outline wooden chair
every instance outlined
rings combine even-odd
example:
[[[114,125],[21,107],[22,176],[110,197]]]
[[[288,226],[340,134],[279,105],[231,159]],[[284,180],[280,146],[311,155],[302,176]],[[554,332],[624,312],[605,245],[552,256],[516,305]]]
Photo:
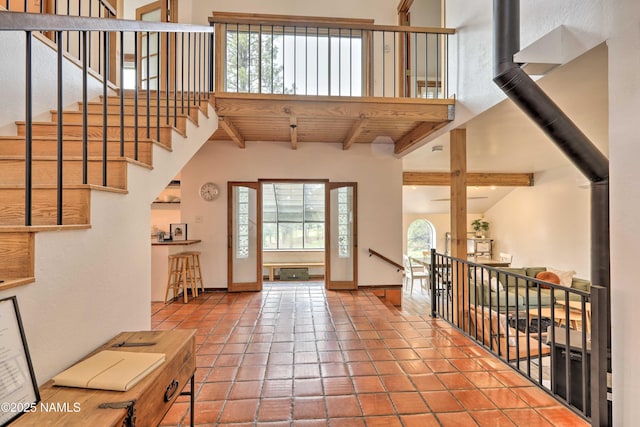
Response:
[[[548,345],[534,338],[535,334],[528,335],[509,326],[507,322],[507,316],[488,309],[473,305],[469,307],[470,329],[469,334],[475,338],[477,330],[478,340],[508,362],[530,358],[533,358],[550,355],[551,350]]]
[[[422,266],[414,266],[411,261],[410,257],[406,255],[403,255],[403,259],[405,279],[405,283],[411,294],[413,291],[413,282],[416,280],[420,280],[421,285],[421,289],[426,289],[426,282],[429,275]]]

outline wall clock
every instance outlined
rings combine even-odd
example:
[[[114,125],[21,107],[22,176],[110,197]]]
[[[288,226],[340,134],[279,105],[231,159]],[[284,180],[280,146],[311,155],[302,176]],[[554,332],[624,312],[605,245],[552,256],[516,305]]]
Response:
[[[203,183],[200,189],[200,195],[203,200],[208,201],[213,201],[219,196],[220,192],[219,188],[216,184],[211,182]]]

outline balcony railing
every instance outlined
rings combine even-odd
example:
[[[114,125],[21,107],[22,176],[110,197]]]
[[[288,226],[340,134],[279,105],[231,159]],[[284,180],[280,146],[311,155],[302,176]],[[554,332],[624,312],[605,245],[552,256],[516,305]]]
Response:
[[[606,351],[607,341],[606,313],[607,293],[605,288],[593,285],[586,291],[553,284],[530,277],[440,254],[432,250],[430,262],[432,316],[443,318],[463,331],[494,354],[549,393],[598,426],[610,426],[610,407],[608,401],[607,372],[611,373],[610,358]]]
[[[283,94],[321,96],[400,97],[439,99],[449,98],[451,94],[448,85],[448,48],[450,36],[456,32],[452,29],[397,26],[383,26],[370,24],[308,19],[302,23],[261,15],[257,17],[215,13],[209,21],[216,27],[216,69],[215,92],[263,94]]]

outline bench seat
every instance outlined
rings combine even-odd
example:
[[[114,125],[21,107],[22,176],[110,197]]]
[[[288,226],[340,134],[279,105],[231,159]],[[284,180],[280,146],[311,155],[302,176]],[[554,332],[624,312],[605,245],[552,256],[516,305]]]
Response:
[[[263,268],[269,268],[269,281],[274,281],[275,273],[275,269],[286,268],[301,268],[308,267],[306,268],[317,267],[324,267],[326,263],[322,262],[316,262],[312,261],[310,262],[302,262],[263,262]]]

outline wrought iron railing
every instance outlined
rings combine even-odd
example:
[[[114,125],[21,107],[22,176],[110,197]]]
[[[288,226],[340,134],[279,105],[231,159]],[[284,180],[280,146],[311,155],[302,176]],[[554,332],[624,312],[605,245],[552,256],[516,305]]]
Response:
[[[57,15],[75,17],[89,17],[107,19],[114,19],[118,16],[116,10],[108,0],[38,0],[34,1],[18,0],[0,0],[0,6],[9,11]],[[78,31],[65,31],[61,32],[45,31],[45,35],[53,40],[58,46],[62,46],[65,53],[71,57],[81,60],[81,56],[83,52],[83,40]],[[104,76],[104,56],[102,50],[104,46],[103,40],[104,34],[100,32],[87,31],[87,46],[88,68]],[[114,81],[113,76],[109,76],[110,81]],[[116,59],[112,56],[111,61]],[[58,40],[63,40],[59,44]]]
[[[259,21],[243,18],[215,17],[209,20],[216,27],[219,68],[215,92],[306,95],[319,96],[400,97],[442,99],[451,97],[448,81],[448,53],[449,37],[456,31],[445,28],[429,28],[317,22],[308,21],[304,23]]]
[[[57,169],[58,183],[57,224],[63,224],[63,155],[65,142],[64,105],[79,99],[65,99],[65,87],[69,82],[63,71],[71,59],[65,57],[63,45],[70,39],[63,34],[76,34],[78,40],[82,85],[82,184],[88,184],[88,145],[99,139],[102,143],[102,186],[109,186],[107,170],[108,166],[108,146],[119,142],[119,157],[125,156],[125,145],[134,147],[126,152],[127,157],[138,160],[140,140],[161,140],[161,127],[176,127],[180,116],[188,115],[203,102],[208,102],[212,76],[212,63],[213,29],[208,26],[200,26],[130,21],[11,12],[1,12],[0,19],[0,43],[16,42],[5,37],[9,33],[23,33],[24,57],[11,60],[25,60],[24,84],[26,89],[24,100],[4,100],[16,106],[23,103],[25,110],[25,225],[32,226],[33,182],[33,141],[34,77],[43,78],[34,72],[33,48],[37,32],[55,34],[56,66],[45,71],[56,75],[57,93]],[[125,71],[132,72],[132,91],[114,90],[108,79],[89,73],[89,50],[91,43],[89,33],[98,36],[101,44],[101,74],[108,77],[114,69],[115,83],[119,85],[125,80]],[[100,121],[101,131],[89,135],[89,83],[94,87],[100,85],[103,102]],[[133,56],[131,69],[125,70],[125,52]],[[133,126],[133,135],[127,136],[124,128]],[[125,122],[125,116],[132,117],[132,123]],[[115,97],[118,102],[107,102]]]
[[[607,353],[607,334],[606,319],[607,293],[605,288],[591,284],[589,291],[554,284],[515,272],[511,269],[495,268],[437,253],[432,249],[430,260],[430,292],[432,316],[445,319],[545,390],[586,418],[590,418],[594,425],[605,426],[610,418],[610,401],[608,406],[607,373],[611,372],[610,357]]]

